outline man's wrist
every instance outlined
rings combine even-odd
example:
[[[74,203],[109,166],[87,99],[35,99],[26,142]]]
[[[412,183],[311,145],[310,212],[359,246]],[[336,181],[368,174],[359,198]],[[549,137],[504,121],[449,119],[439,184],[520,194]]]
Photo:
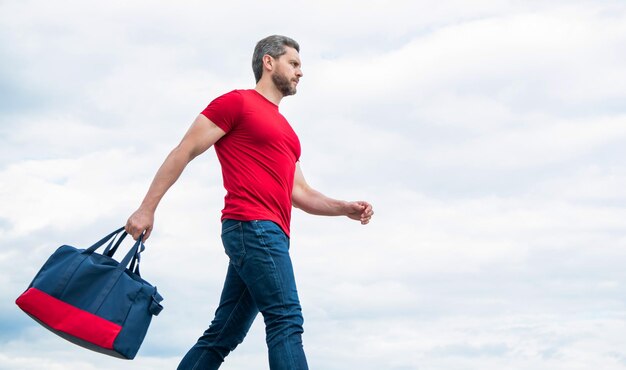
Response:
[[[149,199],[145,199],[141,204],[139,209],[144,212],[148,212],[154,214],[156,210],[158,203],[158,202],[147,200]]]
[[[349,215],[351,211],[350,202],[341,200],[339,200],[339,206],[338,208],[340,212],[340,215],[345,216]]]

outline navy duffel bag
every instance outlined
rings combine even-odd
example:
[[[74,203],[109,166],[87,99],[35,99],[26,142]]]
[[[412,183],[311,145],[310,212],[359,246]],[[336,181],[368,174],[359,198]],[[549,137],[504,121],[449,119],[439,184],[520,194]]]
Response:
[[[79,249],[66,245],[59,247],[49,258],[39,271],[26,291],[16,300],[16,304],[30,316],[42,325],[56,334],[76,344],[92,350],[123,359],[133,359],[142,343],[151,321],[152,315],[158,315],[163,308],[160,303],[163,299],[155,287],[140,277],[139,270],[140,253],[145,249],[140,237],[120,263],[112,258],[126,234],[121,227],[87,249]],[[95,252],[108,241],[110,241],[102,254]]]

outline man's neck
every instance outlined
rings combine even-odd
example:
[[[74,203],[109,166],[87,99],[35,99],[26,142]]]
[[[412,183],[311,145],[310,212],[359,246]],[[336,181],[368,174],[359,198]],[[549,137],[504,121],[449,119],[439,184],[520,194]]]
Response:
[[[271,81],[261,80],[256,84],[255,90],[267,99],[273,103],[278,106],[284,96],[274,85]]]

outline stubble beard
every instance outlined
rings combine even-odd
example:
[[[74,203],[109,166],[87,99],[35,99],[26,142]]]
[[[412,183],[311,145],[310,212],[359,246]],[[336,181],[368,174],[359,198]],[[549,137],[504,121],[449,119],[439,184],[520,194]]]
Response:
[[[277,89],[281,92],[283,96],[288,96],[293,95],[297,93],[296,87],[293,87],[289,79],[283,75],[275,72],[272,76],[272,80]]]

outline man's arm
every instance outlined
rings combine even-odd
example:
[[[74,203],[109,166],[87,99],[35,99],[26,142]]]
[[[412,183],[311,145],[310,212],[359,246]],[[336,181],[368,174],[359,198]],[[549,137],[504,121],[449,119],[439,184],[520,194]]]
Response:
[[[312,188],[308,185],[304,177],[298,161],[296,165],[292,195],[292,202],[294,206],[308,213],[316,215],[333,216],[346,216],[354,220],[358,220],[364,225],[369,222],[374,213],[371,205],[364,201],[356,201],[352,202],[333,199],[326,196]]]
[[[157,172],[141,205],[129,218],[125,227],[126,231],[136,240],[145,231],[144,240],[148,239],[152,230],[154,221],[154,214],[160,201],[170,187],[174,184],[181,174],[188,163],[196,157],[207,150],[226,133],[203,115],[201,113],[195,120],[179,144],[169,154]]]

